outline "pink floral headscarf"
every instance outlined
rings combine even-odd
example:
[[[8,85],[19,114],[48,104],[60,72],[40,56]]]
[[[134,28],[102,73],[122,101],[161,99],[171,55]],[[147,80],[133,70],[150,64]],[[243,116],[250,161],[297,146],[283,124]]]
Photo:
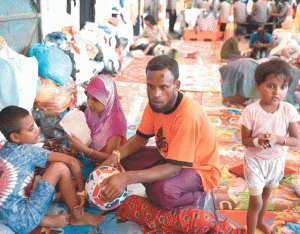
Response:
[[[118,96],[116,86],[112,78],[108,77],[104,75],[99,75],[93,78],[92,78],[87,87],[86,92],[93,96],[102,103],[105,107],[102,113],[91,114],[89,107],[85,111],[86,120],[91,132],[92,141],[89,147],[98,151],[99,151],[106,145],[109,138],[116,135],[122,135],[121,146],[126,140],[127,126],[127,122]]]

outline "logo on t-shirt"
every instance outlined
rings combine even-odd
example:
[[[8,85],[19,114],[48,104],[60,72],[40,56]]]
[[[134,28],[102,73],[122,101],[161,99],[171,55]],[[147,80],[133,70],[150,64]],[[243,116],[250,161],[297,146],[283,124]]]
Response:
[[[160,152],[161,151],[162,151],[166,153],[168,152],[168,143],[166,141],[166,137],[163,136],[163,126],[160,128],[159,129],[156,135],[156,144]]]

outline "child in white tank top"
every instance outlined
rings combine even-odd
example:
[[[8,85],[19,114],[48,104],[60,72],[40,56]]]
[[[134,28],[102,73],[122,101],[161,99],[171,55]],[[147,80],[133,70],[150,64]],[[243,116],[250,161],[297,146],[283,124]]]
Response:
[[[300,134],[297,122],[300,120],[299,115],[295,107],[290,104],[283,101],[287,93],[288,88],[291,84],[293,79],[291,66],[283,60],[277,59],[273,59],[258,66],[255,71],[255,86],[261,97],[260,100],[246,107],[239,121],[242,126],[242,142],[245,147],[245,155],[244,159],[245,177],[250,196],[249,205],[247,215],[247,234],[255,234],[256,227],[264,233],[276,233],[276,230],[273,229],[264,222],[264,218],[267,210],[269,198],[273,188],[277,187],[284,174],[286,146],[299,146]]]

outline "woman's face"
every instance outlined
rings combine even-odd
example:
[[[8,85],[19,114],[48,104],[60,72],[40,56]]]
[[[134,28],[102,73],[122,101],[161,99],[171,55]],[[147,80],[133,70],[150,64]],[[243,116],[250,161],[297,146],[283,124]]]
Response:
[[[87,101],[91,114],[94,114],[103,112],[105,107],[104,104],[103,104],[94,97],[88,93],[86,92],[87,97]]]

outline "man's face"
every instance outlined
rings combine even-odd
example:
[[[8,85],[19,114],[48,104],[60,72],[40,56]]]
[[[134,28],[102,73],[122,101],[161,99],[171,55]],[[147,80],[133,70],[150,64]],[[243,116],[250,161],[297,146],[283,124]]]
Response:
[[[180,85],[179,79],[174,82],[174,77],[171,72],[167,69],[162,69],[164,70],[150,71],[147,72],[147,92],[150,106],[153,111],[157,113],[162,113],[167,111],[171,109],[175,105]]]

